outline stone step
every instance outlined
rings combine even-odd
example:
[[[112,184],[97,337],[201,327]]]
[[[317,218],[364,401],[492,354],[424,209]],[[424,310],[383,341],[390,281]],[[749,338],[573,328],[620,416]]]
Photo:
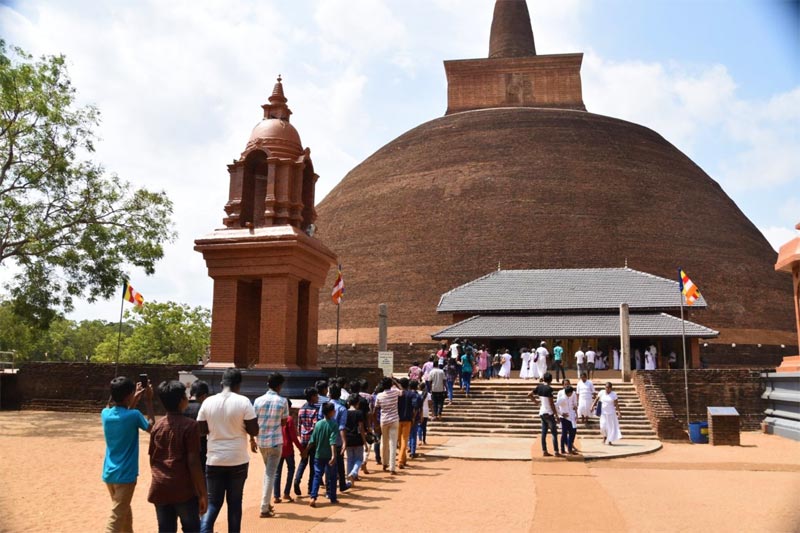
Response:
[[[474,431],[464,428],[452,428],[436,433],[436,436],[446,436],[465,435],[474,437],[483,435],[494,436],[502,435],[519,437],[524,438],[536,438],[540,437],[540,433],[539,429],[534,430],[522,429],[524,430],[499,428],[488,430]],[[656,433],[651,430],[647,431],[625,430],[621,430],[624,439],[637,438],[648,438],[657,439]],[[602,438],[600,431],[583,431],[579,429],[577,433],[577,437]],[[434,435],[429,431],[428,436]]]

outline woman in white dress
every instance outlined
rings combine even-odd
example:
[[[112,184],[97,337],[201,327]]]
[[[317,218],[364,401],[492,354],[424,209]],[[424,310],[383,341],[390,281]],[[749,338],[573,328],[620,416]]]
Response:
[[[603,443],[610,445],[614,442],[622,438],[619,422],[620,412],[617,394],[612,390],[612,385],[609,381],[605,386],[605,390],[600,392],[592,405],[593,412],[598,402],[601,404],[600,426],[600,430],[603,437]]]
[[[509,379],[511,372],[511,365],[512,357],[507,349],[502,355],[502,360],[503,362],[499,374],[501,378]]]
[[[536,378],[544,378],[544,376],[547,372],[548,366],[548,359],[549,353],[545,346],[547,344],[544,342],[540,342],[540,347],[536,349],[535,354],[536,359],[537,359],[535,363],[537,367],[535,371],[538,375],[533,376]]]
[[[656,357],[655,353],[649,350],[645,350],[645,370],[656,370]]]
[[[613,362],[614,366],[613,369],[616,370],[620,370],[620,354],[618,349],[614,348],[612,354],[613,352]]]
[[[521,364],[519,378],[522,379],[528,379],[532,377],[530,371],[530,364],[531,354],[527,348],[522,348],[521,357]]]

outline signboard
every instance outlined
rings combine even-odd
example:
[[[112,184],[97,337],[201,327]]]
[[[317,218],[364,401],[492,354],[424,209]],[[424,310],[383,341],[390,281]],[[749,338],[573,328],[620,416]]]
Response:
[[[392,377],[393,371],[393,351],[378,351],[378,366],[383,372],[384,376]]]

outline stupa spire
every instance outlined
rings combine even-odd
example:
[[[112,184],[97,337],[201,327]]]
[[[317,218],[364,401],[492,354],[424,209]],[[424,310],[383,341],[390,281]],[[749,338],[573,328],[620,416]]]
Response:
[[[272,93],[269,98],[269,104],[262,105],[265,119],[277,119],[284,120],[288,122],[291,112],[287,104],[287,99],[285,96],[283,88],[281,75],[279,74],[273,89]]]
[[[527,6],[526,0],[496,0],[491,28],[489,58],[527,57],[536,55],[534,40],[529,12]]]

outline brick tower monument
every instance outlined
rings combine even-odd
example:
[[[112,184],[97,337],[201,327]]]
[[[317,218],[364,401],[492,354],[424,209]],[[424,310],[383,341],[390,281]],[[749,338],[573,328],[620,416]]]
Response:
[[[336,255],[314,237],[316,175],[308,148],[303,149],[298,132],[290,123],[291,115],[279,76],[268,104],[263,105],[263,118],[255,127],[242,155],[227,167],[230,177],[229,198],[225,206],[224,227],[195,241],[195,250],[202,253],[214,284],[213,294],[210,361],[199,374],[215,383],[224,368],[234,366],[246,370],[242,391],[249,395],[261,395],[266,387],[266,374],[279,370],[289,376],[283,394],[302,394],[302,389],[321,376],[317,360],[318,311],[319,291],[330,267],[336,263]]]

